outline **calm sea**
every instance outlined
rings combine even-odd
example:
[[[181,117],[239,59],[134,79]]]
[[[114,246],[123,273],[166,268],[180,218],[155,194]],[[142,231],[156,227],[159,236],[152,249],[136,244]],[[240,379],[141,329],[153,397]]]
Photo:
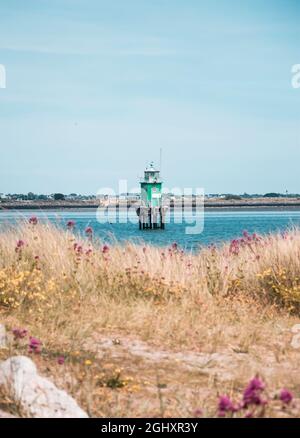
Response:
[[[176,223],[181,219],[176,215],[170,218],[170,222],[166,224],[166,230],[150,230],[140,231],[136,222],[137,218],[134,213],[127,222],[124,213],[119,219],[122,223],[118,222],[114,223],[114,217],[109,217],[106,223],[99,223],[96,214],[96,210],[85,210],[75,211],[71,210],[57,211],[0,211],[0,231],[21,220],[27,219],[34,214],[41,221],[50,221],[62,227],[66,227],[66,221],[71,220],[75,221],[77,232],[83,232],[88,225],[94,229],[94,234],[107,242],[130,240],[136,242],[147,242],[155,245],[166,246],[176,241],[183,249],[196,249],[200,246],[211,244],[217,244],[241,236],[242,232],[246,230],[251,233],[255,232],[261,234],[273,232],[282,232],[294,226],[300,226],[300,210],[279,210],[269,211],[255,210],[247,211],[243,210],[225,211],[210,210],[205,212],[203,222],[204,228],[201,234],[186,234],[186,226],[192,226],[192,216],[186,218],[187,223]],[[201,223],[201,217],[198,217],[197,221]]]

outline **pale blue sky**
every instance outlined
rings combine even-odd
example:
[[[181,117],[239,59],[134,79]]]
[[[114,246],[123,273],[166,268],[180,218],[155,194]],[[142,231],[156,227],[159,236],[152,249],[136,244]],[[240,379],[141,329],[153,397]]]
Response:
[[[7,89],[0,89],[0,192],[64,192],[95,193],[102,186],[116,186],[119,178],[128,179],[130,186],[135,184],[147,161],[159,159],[159,148],[163,147],[163,172],[167,187],[204,187],[206,192],[256,192],[281,191],[300,192],[300,90],[291,88],[291,66],[300,63],[300,2],[296,0],[216,0],[204,2],[197,0],[0,0],[0,64],[6,65]]]

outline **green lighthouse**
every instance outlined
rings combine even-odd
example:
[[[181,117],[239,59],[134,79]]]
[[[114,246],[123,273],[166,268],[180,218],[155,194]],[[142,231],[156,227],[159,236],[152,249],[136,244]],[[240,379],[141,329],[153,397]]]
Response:
[[[155,168],[152,161],[149,166],[145,169],[144,173],[144,177],[140,180],[141,190],[141,204],[137,211],[139,218],[139,226],[141,230],[147,228],[154,229],[159,228],[164,229],[164,223],[165,209],[162,205],[162,181],[160,177],[160,171]]]
[[[142,206],[149,207],[160,207],[161,205],[162,195],[161,197],[162,182],[160,178],[160,172],[154,168],[153,162],[151,162],[144,172],[144,178],[140,181],[141,187],[141,202]]]

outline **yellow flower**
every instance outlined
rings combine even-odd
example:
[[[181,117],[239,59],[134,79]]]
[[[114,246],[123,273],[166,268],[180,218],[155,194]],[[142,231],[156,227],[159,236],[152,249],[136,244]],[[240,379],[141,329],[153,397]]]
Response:
[[[86,366],[90,366],[92,363],[92,361],[87,359],[86,361],[85,359],[85,364]]]

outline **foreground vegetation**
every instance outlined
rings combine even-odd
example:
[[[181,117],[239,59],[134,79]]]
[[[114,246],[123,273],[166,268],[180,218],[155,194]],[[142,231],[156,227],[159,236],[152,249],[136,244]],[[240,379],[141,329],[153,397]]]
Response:
[[[0,360],[17,353],[31,356],[41,372],[72,394],[83,408],[92,416],[298,416],[300,411],[298,403],[300,378],[298,371],[299,353],[297,326],[300,307],[300,231],[292,230],[288,233],[262,237],[245,232],[242,238],[217,248],[213,246],[203,249],[197,254],[185,253],[175,244],[165,249],[133,244],[108,246],[95,239],[92,228],[86,228],[86,236],[80,238],[74,232],[75,224],[69,220],[64,231],[50,224],[41,224],[34,218],[0,234],[0,320],[11,332],[9,348],[0,350]],[[15,404],[3,396],[4,408],[20,415]]]

